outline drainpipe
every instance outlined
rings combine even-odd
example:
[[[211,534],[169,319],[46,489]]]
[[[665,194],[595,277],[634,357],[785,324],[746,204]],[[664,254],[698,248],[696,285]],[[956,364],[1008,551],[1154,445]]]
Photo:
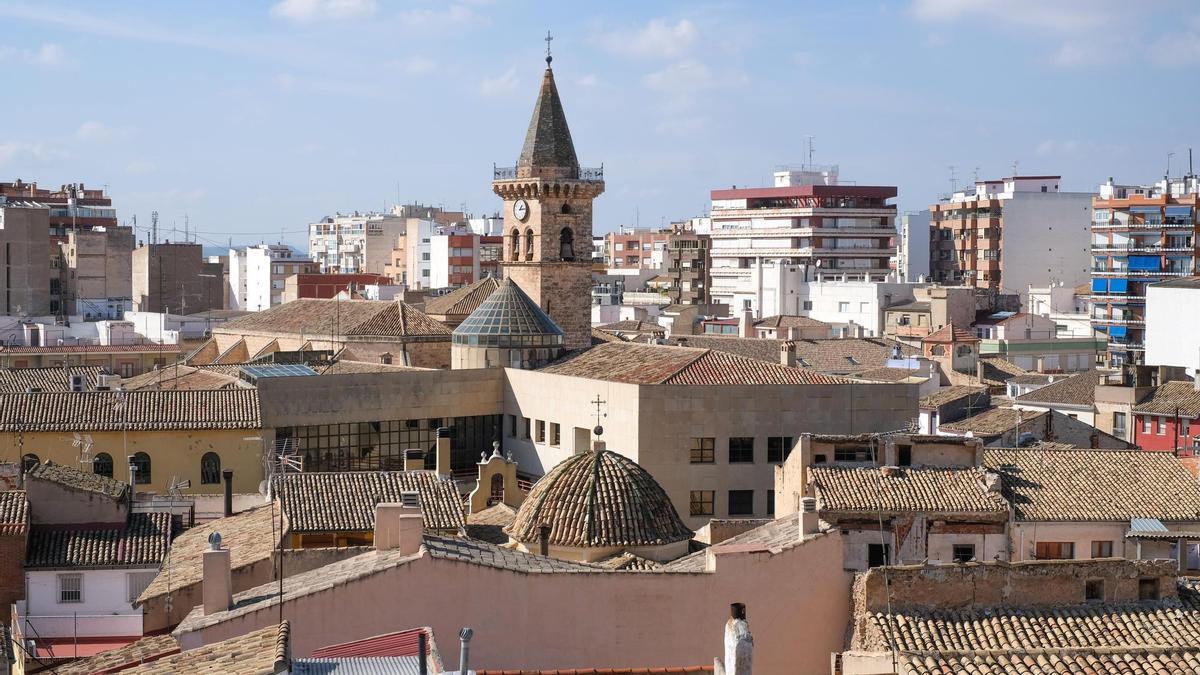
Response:
[[[233,470],[225,469],[222,473],[224,484],[224,517],[231,517],[233,514],[233,490],[232,486]]]
[[[469,675],[469,669],[468,665],[469,659],[469,643],[473,636],[473,630],[468,627],[463,627],[460,631],[459,635],[460,639],[460,652],[459,675]]]

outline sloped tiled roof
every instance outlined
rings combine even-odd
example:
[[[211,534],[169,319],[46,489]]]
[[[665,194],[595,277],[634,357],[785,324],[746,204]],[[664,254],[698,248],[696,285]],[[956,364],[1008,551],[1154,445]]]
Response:
[[[894,350],[898,348],[903,356],[912,356],[918,354],[920,350],[911,346],[881,338],[843,338],[786,340],[780,339],[745,338],[731,336],[697,335],[693,336],[677,336],[667,339],[668,344],[713,350],[777,364],[780,360],[780,351],[785,342],[789,342],[795,346],[798,366],[822,372],[837,374],[850,374],[866,369],[884,367],[892,357]]]
[[[477,671],[475,675],[688,675],[710,673],[714,673],[714,666],[701,666],[665,667],[641,668],[576,668],[540,670],[536,669],[510,669],[502,670],[486,669]]]
[[[394,364],[387,364],[345,359],[339,359],[330,365],[323,367],[317,367],[319,374],[324,375],[371,373],[390,373],[428,369]]]
[[[854,639],[899,651],[905,674],[922,675],[1020,673],[1024,675],[1059,675],[1072,672],[1093,675],[1179,674],[1200,672],[1200,611],[1194,591],[1181,584],[1178,597],[1151,603],[1094,603],[1038,607],[982,607],[958,609],[905,610],[888,615],[880,613],[867,616],[863,635]]]
[[[29,513],[27,495],[24,490],[12,490],[0,492],[0,535],[19,535],[24,534],[28,527]]]
[[[131,669],[119,671],[124,675],[269,675],[285,671],[280,669],[286,667],[287,642],[289,638],[289,625],[285,622],[279,625],[272,625],[232,638],[212,643],[158,659]]]
[[[642,385],[667,384],[720,385],[786,384],[835,384],[849,382],[844,379],[801,368],[794,368],[713,350],[628,343],[605,343],[571,355],[540,370],[547,373]]]
[[[1105,376],[1101,371],[1092,370],[1073,375],[1017,397],[1015,401],[1019,403],[1044,404],[1049,405],[1060,404],[1089,407],[1094,406],[1096,386],[1102,383]]]
[[[180,652],[180,647],[176,639],[171,634],[161,634],[142,638],[122,647],[105,651],[91,657],[54,666],[53,671],[54,675],[99,675],[105,673],[119,672],[132,666],[152,662]]]
[[[1153,518],[1164,521],[1200,521],[1200,484],[1171,453],[1139,451],[1035,448],[1023,449],[985,448],[985,466],[1000,474],[1006,498],[1012,503],[1019,521],[1128,521],[1134,518]]]
[[[986,490],[984,482],[985,471],[979,468],[934,468],[888,467],[887,471],[877,467],[828,466],[813,466],[810,470],[819,508],[834,511],[875,511],[881,509],[886,512],[930,511],[935,512],[1005,512],[1007,507],[999,493]]]
[[[109,525],[82,526],[78,525],[32,525],[26,560],[26,568],[81,568],[147,566],[159,566],[170,546],[173,529],[172,516],[168,512],[131,513],[128,522],[119,526]]]
[[[375,508],[377,504],[399,502],[403,491],[419,491],[425,529],[458,531],[465,524],[462,503],[454,483],[428,471],[381,471],[377,472],[303,472],[288,475],[283,490],[283,503],[293,533],[373,531],[375,524]]]
[[[984,356],[979,359],[984,368],[984,384],[992,386],[1001,386],[1014,377],[1025,375],[1028,371],[1000,357],[994,357]]]
[[[831,327],[828,323],[807,317],[794,315],[773,315],[758,320],[754,322],[754,326],[758,328],[790,328],[794,327],[805,328],[812,328]]]
[[[178,536],[172,544],[170,554],[158,574],[138,598],[139,603],[168,592],[169,588],[178,589],[202,581],[202,553],[209,548],[208,537],[214,532],[220,532],[223,547],[230,550],[231,568],[235,570],[255,562],[270,558],[275,547],[275,538],[280,536],[279,531],[280,527],[272,505],[263,505],[228,517],[216,519],[190,529]]]
[[[851,376],[856,379],[879,382],[902,382],[914,378],[922,381],[928,378],[928,375],[919,370],[912,369],[885,367],[880,367],[876,368],[870,368],[852,373]]]
[[[121,381],[121,390],[132,391],[143,389],[198,390],[231,388],[237,386],[238,379],[236,374],[228,375],[213,369],[221,366],[199,368],[192,366],[177,364],[144,373]],[[238,366],[231,366],[236,372]]]
[[[446,327],[411,306],[399,301],[342,301],[330,299],[300,299],[239,317],[213,328],[213,333],[238,334],[245,332],[258,332],[281,335],[303,335],[317,337],[332,335],[387,338],[448,336],[450,332]]]
[[[1196,390],[1192,382],[1182,381],[1166,382],[1156,387],[1151,394],[1133,407],[1134,412],[1162,415],[1177,415],[1192,417],[1200,416],[1200,391]]]
[[[88,389],[94,389],[103,370],[100,366],[74,366],[66,369],[59,367],[20,368],[8,368],[0,369],[0,393],[22,393],[31,387],[46,391],[71,391],[71,376],[80,375],[85,377]]]
[[[612,333],[593,327],[591,330],[591,341],[592,345],[600,344],[608,342],[627,342],[628,340]]]
[[[129,490],[128,483],[108,477],[66,466],[48,460],[44,463],[35,464],[27,473],[27,479],[43,480],[60,484],[69,487],[99,494],[114,499],[120,499],[126,496]]]
[[[988,438],[998,436],[1017,427],[1018,421],[1022,424],[1030,422],[1050,413],[1049,411],[1021,411],[1006,407],[991,407],[982,410],[977,414],[952,422],[940,424],[940,430],[962,433],[971,432],[977,437]]]
[[[596,564],[614,570],[653,570],[661,568],[662,564],[656,561],[641,557],[626,551],[624,551],[604,559],[596,561]]]
[[[424,308],[425,314],[439,316],[468,316],[499,287],[499,280],[493,277],[486,278],[442,296],[427,300]]]
[[[142,390],[125,392],[103,391],[75,392],[56,392],[29,394],[0,394],[0,431],[59,431],[68,432],[136,430],[246,429],[261,427],[258,391],[253,389],[224,389],[220,390]]]
[[[920,399],[920,407],[926,409],[934,409],[970,397],[980,397],[986,392],[986,388],[982,386],[966,385],[953,385],[939,390]]]
[[[980,340],[974,333],[951,322],[937,330],[922,338],[922,342],[941,343],[946,343],[979,342]]]
[[[496,544],[506,544],[510,539],[504,530],[515,520],[517,510],[501,502],[479,512],[466,515],[466,534],[471,538]]]
[[[615,452],[603,450],[582,453],[566,458],[535,483],[507,530],[514,539],[523,542],[538,542],[540,524],[551,525],[549,541],[552,545],[575,547],[617,547],[662,545],[689,539],[694,535],[683,523],[666,493],[650,474],[632,460]]]
[[[721,542],[715,546],[758,546],[764,550],[773,552],[785,550],[801,543],[799,528],[799,512],[771,521],[765,524],[734,536]],[[664,564],[660,569],[664,571],[693,573],[705,571],[705,551],[701,550]]]
[[[552,70],[547,66],[517,165],[523,167],[548,168],[571,168],[578,169],[579,165],[564,112],[554,79]]]
[[[665,335],[666,329],[657,323],[648,321],[634,320],[624,320],[598,326],[600,330],[611,332],[648,334],[659,335]]]

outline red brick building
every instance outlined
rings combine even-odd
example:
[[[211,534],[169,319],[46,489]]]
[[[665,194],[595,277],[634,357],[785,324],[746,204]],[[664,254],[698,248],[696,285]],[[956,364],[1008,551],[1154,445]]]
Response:
[[[22,490],[12,490],[0,493],[0,600],[6,608],[18,600],[24,599],[24,567],[28,538],[28,526],[29,512],[26,492]]]
[[[1133,416],[1132,441],[1144,450],[1165,451],[1177,451],[1180,456],[1194,456],[1200,441],[1200,393],[1191,381],[1176,381],[1159,385],[1149,396],[1133,406]]]
[[[356,290],[368,285],[392,285],[392,279],[386,275],[369,273],[349,274],[314,274],[294,274],[286,280],[282,302],[288,302],[299,299],[331,299],[344,290]]]

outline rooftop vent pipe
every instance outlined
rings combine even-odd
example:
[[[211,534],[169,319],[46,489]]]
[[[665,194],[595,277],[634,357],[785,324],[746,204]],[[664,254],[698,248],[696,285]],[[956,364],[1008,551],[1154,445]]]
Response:
[[[460,656],[459,671],[460,675],[469,675],[469,643],[473,636],[473,630],[468,627],[464,627],[459,631],[460,645]]]

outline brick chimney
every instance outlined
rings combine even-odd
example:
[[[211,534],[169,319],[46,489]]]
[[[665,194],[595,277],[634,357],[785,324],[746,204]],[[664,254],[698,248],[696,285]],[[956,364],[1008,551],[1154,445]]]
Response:
[[[376,505],[375,516],[374,545],[377,551],[393,550],[398,549],[404,554],[413,554],[418,553],[423,542],[423,521],[422,510],[416,497],[416,493],[402,493],[403,503],[380,503]],[[410,494],[415,498],[410,499]]]
[[[439,427],[436,432],[436,473],[443,476],[451,476],[451,429],[447,427]]]
[[[204,614],[209,615],[229,610],[232,605],[232,590],[230,550],[221,548],[221,538],[219,533],[215,532],[209,536],[209,548],[202,553],[202,605]]]
[[[752,338],[756,336],[754,321],[753,310],[749,309],[743,309],[739,324],[739,329],[738,336],[744,338]]]
[[[552,526],[546,523],[544,523],[538,526],[538,536],[539,554],[545,557],[549,557],[549,540],[552,528]]]
[[[780,348],[780,361],[781,365],[789,367],[796,367],[796,347],[795,343],[791,341],[787,341],[782,344]]]

